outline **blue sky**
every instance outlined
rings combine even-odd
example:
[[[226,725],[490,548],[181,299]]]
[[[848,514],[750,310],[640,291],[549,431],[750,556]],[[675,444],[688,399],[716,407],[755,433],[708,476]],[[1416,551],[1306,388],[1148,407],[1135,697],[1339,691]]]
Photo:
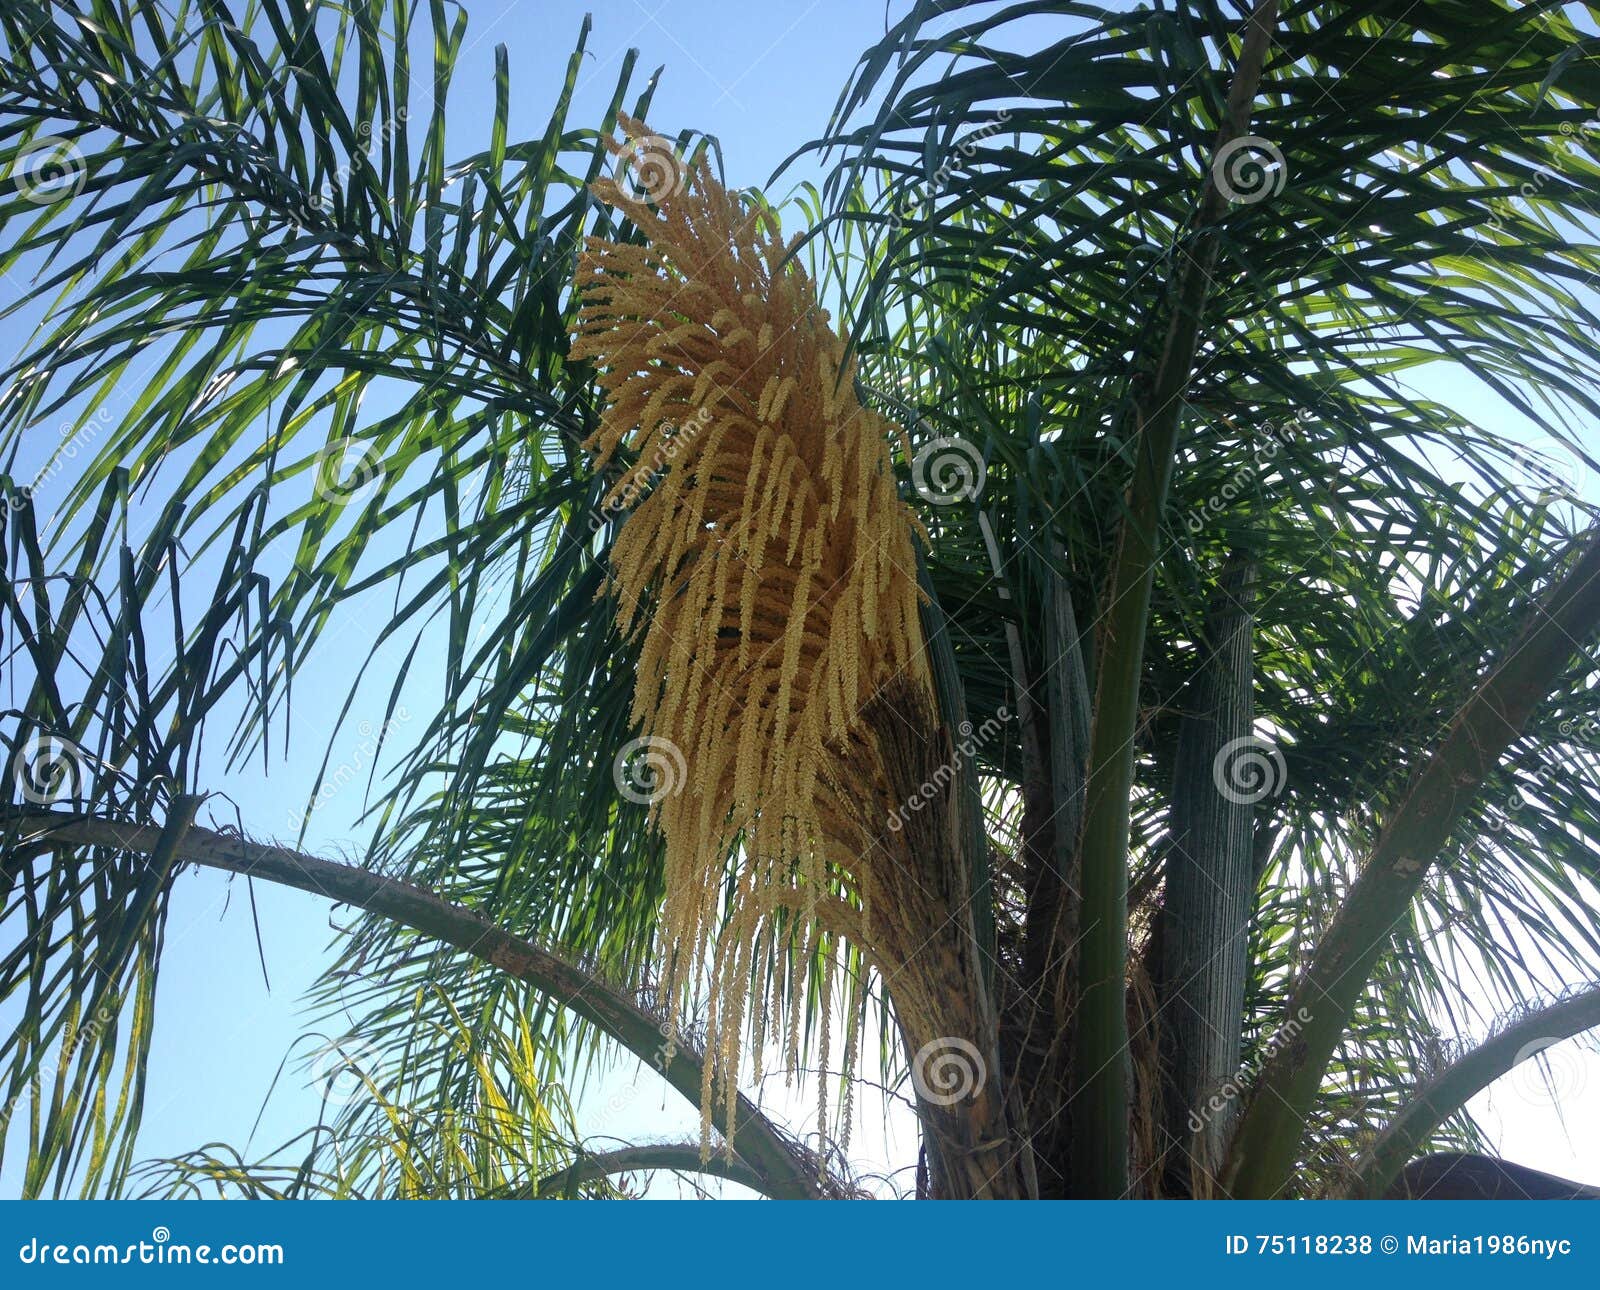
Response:
[[[512,138],[540,134],[586,11],[595,23],[571,120],[598,122],[628,48],[640,49],[638,86],[656,66],[665,65],[650,124],[665,134],[687,127],[717,136],[732,185],[761,185],[792,150],[820,134],[857,56],[884,32],[885,6],[872,0],[820,0],[764,5],[727,0],[470,1],[466,45],[449,103],[453,155],[477,149],[492,111],[494,47],[505,43],[512,63]],[[327,961],[334,930],[327,902],[264,884],[254,891],[261,932],[261,955],[245,886],[204,873],[181,882],[173,901],[141,1155],[162,1156],[217,1141],[265,1152],[316,1120],[317,1104],[301,1063],[290,1062],[263,1113],[261,1106],[291,1044],[308,1026],[301,996]],[[380,722],[389,681],[382,667],[337,735],[329,719],[368,648],[366,625],[354,610],[338,619],[297,685],[293,758],[214,777],[210,784],[229,793],[248,832],[287,835],[290,806],[312,795],[323,749],[333,737],[330,772],[342,764],[364,773],[315,814],[307,847],[326,855],[355,850],[365,836],[356,825],[372,737],[361,728]],[[1541,1098],[1536,1082],[1525,1076],[1479,1100],[1491,1129],[1501,1126],[1506,1155],[1525,1163],[1581,1177],[1596,1142],[1596,1118],[1572,1111],[1564,1125]],[[600,1076],[579,1105],[584,1130],[627,1138],[683,1136],[697,1118],[648,1071],[637,1072],[631,1062]],[[903,1114],[894,1114],[889,1140],[870,1130],[857,1141],[863,1159],[903,1165],[915,1147]],[[1567,1046],[1555,1058],[1559,1089],[1600,1094],[1600,1062]],[[811,1098],[784,1092],[778,1079],[770,1095],[802,1119]],[[0,347],[15,353],[27,338],[14,323],[0,322]],[[405,705],[421,724],[432,710],[424,691]],[[802,164],[771,196],[815,170]],[[862,1129],[875,1118],[875,1099],[865,1097]],[[13,1170],[0,1177],[0,1194],[14,1194]],[[893,0],[893,17],[905,12],[905,0]]]

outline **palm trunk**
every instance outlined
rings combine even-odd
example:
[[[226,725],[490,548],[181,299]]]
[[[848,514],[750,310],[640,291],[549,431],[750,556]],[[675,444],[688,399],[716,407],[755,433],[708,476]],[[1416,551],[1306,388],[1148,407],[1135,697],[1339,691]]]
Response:
[[[1040,774],[1024,776],[1025,799],[1031,789],[1041,800],[1026,802],[1024,829],[1030,854],[1028,901],[1026,911],[1024,977],[1028,989],[1036,991],[1076,937],[1078,890],[1072,870],[1083,811],[1084,767],[1089,735],[1089,691],[1074,604],[1064,575],[1051,571],[1045,609],[1044,708],[1031,714],[1018,705],[1023,718],[1037,717],[1024,727],[1025,764],[1029,763],[1029,743],[1033,743]],[[1042,815],[1046,826],[1030,834],[1029,817]]]
[[[1017,1130],[1006,1101],[997,1045],[960,1044],[972,1021],[961,1017],[958,1008],[940,1020],[906,1028],[906,1045],[913,1072],[918,1115],[927,1152],[930,1197],[937,1199],[1030,1199],[1039,1195],[1028,1138]]]
[[[1207,176],[1197,208],[1194,237],[1173,284],[1173,306],[1158,367],[1135,403],[1134,465],[1102,607],[1083,824],[1079,852],[1082,875],[1082,932],[1077,959],[1079,995],[1073,1039],[1072,1093],[1077,1119],[1072,1136],[1072,1186],[1084,1198],[1120,1198],[1128,1192],[1129,1032],[1127,1021],[1127,873],[1130,820],[1144,651],[1155,572],[1162,549],[1162,521],[1182,426],[1183,400],[1202,335],[1202,320],[1220,247],[1217,227],[1226,204],[1213,177]],[[1216,148],[1244,134],[1277,17],[1277,0],[1257,0],[1249,19]]]
[[[1068,1061],[1074,1020],[1076,974],[1072,968],[1079,927],[1080,881],[1074,864],[1083,814],[1084,776],[1089,737],[1090,697],[1082,643],[1070,588],[1062,572],[1050,570],[1044,609],[1044,675],[1035,688],[1046,701],[1032,713],[1032,739],[1024,726],[1023,831],[1027,865],[1021,991],[1008,1005],[1006,1054],[1022,1104],[1022,1120],[1031,1132],[1041,1195],[1059,1199],[1067,1194],[1073,1106]]]
[[[1170,851],[1167,856],[1160,989],[1160,1048],[1165,1076],[1163,1150],[1168,1189],[1191,1195],[1216,1172],[1231,1110],[1226,1104],[1208,1112],[1208,1101],[1238,1069],[1247,962],[1247,928],[1253,885],[1253,808],[1247,795],[1224,791],[1218,776],[1223,761],[1249,737],[1253,723],[1252,603],[1255,566],[1248,557],[1234,556],[1225,570],[1208,621],[1206,652],[1185,701],[1174,776]]]

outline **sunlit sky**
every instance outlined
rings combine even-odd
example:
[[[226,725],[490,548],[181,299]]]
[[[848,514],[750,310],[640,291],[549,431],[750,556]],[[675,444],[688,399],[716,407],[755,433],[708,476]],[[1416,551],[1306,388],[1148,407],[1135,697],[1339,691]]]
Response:
[[[571,120],[598,123],[629,47],[641,50],[639,79],[665,65],[650,124],[668,134],[688,126],[717,136],[732,185],[763,185],[785,156],[821,133],[858,54],[884,32],[885,5],[861,0],[753,4],[745,0],[470,0],[466,44],[450,101],[451,153],[461,155],[480,147],[492,112],[494,46],[508,46],[512,77],[512,138],[540,135],[586,10],[595,22]],[[259,1156],[316,1121],[319,1103],[301,1061],[280,1064],[309,1023],[302,995],[329,958],[336,916],[324,901],[261,883],[255,888],[261,951],[245,886],[206,872],[182,880],[173,899],[140,1155],[165,1156],[220,1140]],[[310,797],[337,706],[370,646],[370,618],[350,611],[338,619],[297,684],[290,756],[211,776],[208,785],[227,791],[247,832],[260,836],[288,834],[291,806]],[[1505,1157],[1567,1176],[1600,1183],[1600,1059],[1574,1041],[1549,1052],[1555,1090],[1563,1096],[1564,1119],[1538,1076],[1525,1072],[1505,1078],[1474,1104]],[[589,1081],[579,1099],[579,1127],[596,1141],[696,1137],[698,1115],[646,1068],[627,1060]],[[862,1093],[854,1155],[865,1170],[885,1172],[912,1164],[916,1139],[905,1109],[892,1110],[886,1137],[877,1096]],[[364,774],[314,814],[306,847],[326,855],[357,851],[367,835],[356,828]],[[365,772],[361,721],[380,722],[393,671],[379,666],[334,742],[330,768],[343,762]],[[815,1105],[812,1091],[788,1092],[778,1076],[761,1091],[767,1104],[803,1126]],[[433,710],[424,667],[415,669],[404,705],[420,725]],[[1468,380],[1457,379],[1434,396],[1491,407]],[[27,341],[19,325],[0,320],[0,346],[10,355]],[[0,1195],[17,1192],[15,1162],[0,1177]],[[814,172],[802,165],[771,194]],[[662,1180],[653,1192],[674,1195],[677,1185]],[[3,285],[8,304],[23,284]],[[889,10],[897,19],[908,6],[895,0]],[[397,667],[404,641],[388,657]],[[1508,417],[1505,432],[1523,433]]]

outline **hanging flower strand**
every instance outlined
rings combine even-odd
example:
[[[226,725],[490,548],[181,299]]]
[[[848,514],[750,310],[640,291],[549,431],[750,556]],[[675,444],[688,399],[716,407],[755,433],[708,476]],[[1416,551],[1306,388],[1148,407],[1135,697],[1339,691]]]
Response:
[[[583,301],[572,357],[594,359],[607,401],[601,425],[586,445],[602,468],[626,446],[635,463],[619,475],[611,496],[642,497],[620,527],[611,556],[620,626],[641,643],[632,717],[647,737],[676,749],[685,767],[681,788],[650,803],[667,845],[663,940],[674,1007],[686,983],[709,977],[705,1115],[717,1090],[732,1110],[743,1033],[760,1043],[785,1010],[791,1063],[796,1056],[804,968],[822,946],[830,963],[865,927],[863,870],[876,863],[861,827],[891,795],[862,729],[862,710],[889,684],[928,696],[912,541],[915,520],[895,487],[888,442],[900,429],[857,402],[847,350],[771,218],[725,191],[702,159],[675,183],[596,183],[595,193],[644,232],[643,245],[589,238],[578,276]],[[613,149],[661,162],[660,139],[625,119],[629,143]],[[722,900],[730,855],[736,864],[730,905]]]

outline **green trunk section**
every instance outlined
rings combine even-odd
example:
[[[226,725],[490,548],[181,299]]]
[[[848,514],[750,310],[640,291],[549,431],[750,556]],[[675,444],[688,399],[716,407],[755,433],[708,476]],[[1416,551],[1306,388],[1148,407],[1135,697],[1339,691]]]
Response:
[[[1074,1195],[1090,1198],[1120,1198],[1128,1186],[1128,1031],[1126,1015],[1128,841],[1143,655],[1155,569],[1162,550],[1161,522],[1179,440],[1183,404],[1201,334],[1201,322],[1219,250],[1217,228],[1227,204],[1209,173],[1197,209],[1193,235],[1174,286],[1171,316],[1160,360],[1152,379],[1136,401],[1133,477],[1102,607],[1084,823],[1079,850],[1082,873],[1082,917],[1078,959],[1080,991],[1074,1037],[1072,1179]],[[1260,0],[1249,18],[1217,148],[1244,133],[1277,17],[1277,0]]]
[[[1079,629],[1069,586],[1063,574],[1051,570],[1045,607],[1045,706],[1040,750],[1047,774],[1046,803],[1051,822],[1037,874],[1030,874],[1024,962],[1026,984],[1034,990],[1076,941],[1080,894],[1077,876],[1072,872],[1084,809],[1084,768],[1089,746],[1090,702]]]
[[[1217,1172],[1232,1108],[1227,1104],[1209,1105],[1215,1093],[1238,1071],[1247,962],[1247,929],[1253,891],[1254,811],[1251,795],[1232,788],[1224,763],[1249,754],[1254,708],[1253,615],[1255,566],[1247,557],[1234,557],[1225,568],[1208,620],[1203,661],[1178,704],[1184,711],[1174,772],[1170,847],[1166,859],[1159,1000],[1160,1049],[1166,1081],[1163,1112],[1167,1174],[1182,1192],[1191,1193]]]
[[[964,756],[956,770],[956,798],[959,805],[958,835],[962,854],[955,859],[966,867],[965,885],[971,896],[963,918],[969,922],[984,980],[992,999],[996,948],[993,883],[977,764],[973,758]],[[941,718],[948,731],[957,732],[971,728],[963,687],[946,619],[926,563],[926,552],[919,541],[917,547],[919,588],[924,598],[920,615]]]
[[[1083,646],[1070,587],[1062,571],[1047,567],[1043,581],[1044,669],[1033,690],[1044,699],[1035,711],[1032,757],[1025,741],[1025,763],[1036,757],[1040,769],[1025,775],[1026,896],[1021,983],[1006,1019],[1009,1057],[1022,1105],[1019,1127],[1032,1133],[1040,1195],[1055,1200],[1068,1194],[1073,1107],[1068,1066],[1076,1008],[1074,959],[1078,936],[1081,889],[1075,861],[1083,814],[1091,696],[1085,673]],[[1032,826],[1040,819],[1045,825],[1035,832]]]

